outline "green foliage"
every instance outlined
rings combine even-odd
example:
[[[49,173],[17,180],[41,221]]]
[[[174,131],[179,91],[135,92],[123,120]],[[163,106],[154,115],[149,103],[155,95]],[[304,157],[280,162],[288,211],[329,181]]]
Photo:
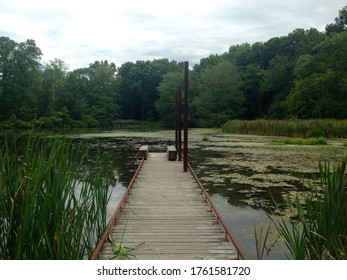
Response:
[[[256,226],[254,223],[254,228],[256,251],[256,255],[258,260],[262,260],[264,257],[265,252],[269,253],[269,249],[266,248],[270,232],[271,224],[270,222],[266,230],[265,235],[263,232],[263,228],[260,229],[260,231],[259,233]]]
[[[331,169],[330,163],[320,164],[321,188],[312,187],[304,197],[304,202],[297,196],[293,202],[295,218],[288,223],[282,218],[278,219],[270,217],[280,235],[284,240],[290,254],[287,258],[300,259],[322,259],[347,260],[347,194],[346,190],[347,180],[346,169],[347,161],[347,157],[339,164],[334,164]]]
[[[39,127],[84,126],[93,125],[112,126],[114,121],[119,117],[119,105],[118,82],[116,78],[116,68],[113,63],[103,62],[95,62],[88,68],[68,72],[68,66],[61,60],[57,58],[40,68],[39,60],[41,55],[40,49],[36,47],[35,43],[32,39],[19,44],[5,37],[0,37],[0,71],[1,75],[0,84],[0,121],[4,121],[2,127]]]
[[[274,119],[347,118],[347,64],[346,55],[347,35],[346,30],[347,6],[340,10],[334,23],[327,25],[325,34],[312,27],[306,30],[299,28],[284,36],[272,38],[265,42],[247,43],[231,46],[228,51],[222,54],[212,54],[202,59],[189,73],[189,126],[214,126],[218,127],[229,119]],[[155,59],[151,61],[126,62],[117,68],[115,64],[107,61],[96,61],[87,67],[69,71],[65,62],[57,58],[44,65],[40,65],[41,51],[31,39],[19,44],[7,37],[0,37],[0,116],[1,128],[16,127],[86,126],[93,125],[112,127],[120,119],[127,119],[147,121],[162,121],[165,126],[173,127],[175,107],[174,97],[183,77],[183,64],[165,59]],[[56,114],[61,114],[62,122],[49,121]],[[14,115],[17,121],[12,120]]]
[[[121,109],[122,107],[122,118],[126,119],[145,120],[158,120],[157,111],[155,105],[158,98],[158,91],[157,89],[165,74],[172,72],[178,72],[183,68],[174,61],[170,61],[166,59],[158,59],[160,60],[147,61],[125,62],[119,69],[118,74],[120,81]],[[172,90],[177,90],[178,84],[176,84]],[[172,105],[174,110],[174,102]]]
[[[293,61],[288,59],[288,57],[284,56],[277,56],[269,61],[269,67],[263,71],[262,81],[260,83],[260,89],[261,95],[263,99],[262,106],[262,110],[268,112],[269,117],[274,118],[285,118],[285,110],[283,110],[283,105],[285,98],[288,94],[290,90],[291,86],[291,78],[293,66]],[[272,104],[273,101],[276,104]]]
[[[244,99],[243,93],[240,89],[240,77],[237,68],[231,62],[224,61],[216,65],[203,71],[201,75],[201,79],[203,82],[201,83],[200,94],[195,99],[194,105],[196,118],[199,126],[204,127],[218,127],[228,119],[240,117],[242,113],[242,106]]]
[[[341,138],[345,138],[347,135],[347,120],[321,119],[314,119],[310,120],[256,120],[252,121],[236,120],[231,120],[225,123],[222,127],[223,131],[227,133],[253,134],[260,135],[276,136],[299,137],[305,138],[310,137]]]
[[[290,95],[288,95],[286,103],[288,112],[289,113],[300,118],[346,118],[347,114],[345,109],[347,105],[347,98],[345,84],[347,69],[347,60],[345,54],[345,47],[347,44],[347,32],[343,32],[327,38],[315,48],[316,54],[303,56],[298,61],[294,70],[295,75],[294,86],[291,91]]]
[[[106,207],[109,196],[108,187],[102,176],[105,164],[98,158],[93,169],[99,171],[86,171],[84,166],[87,160],[86,152],[64,140],[51,138],[47,139],[33,138],[28,139],[26,148],[22,151],[17,150],[16,142],[11,146],[8,141],[1,149],[0,166],[0,259],[82,259],[91,254],[97,241],[101,236],[106,225]]]
[[[326,26],[326,33],[329,35],[331,35],[335,33],[340,33],[345,31],[346,30],[347,22],[347,5],[340,10],[339,11],[339,15],[336,19],[335,17],[335,23],[330,24]]]
[[[159,121],[138,121],[140,122],[136,122],[134,127],[135,127],[141,131],[149,131],[162,130],[163,128],[163,123]]]
[[[100,126],[113,126],[113,124],[118,118],[120,114],[119,97],[118,89],[119,85],[115,76],[116,72],[116,68],[114,64],[107,61],[101,62],[96,61],[88,68],[76,70],[69,74],[67,81],[65,94],[57,101],[58,109],[61,111],[66,108],[68,118],[73,119],[72,124],[76,124],[76,121],[82,124],[96,123]]]
[[[327,143],[327,142],[326,138],[321,137],[315,138],[317,137],[311,137],[305,140],[307,141],[304,141],[305,145],[326,145]]]
[[[159,98],[155,104],[161,120],[165,126],[170,127],[174,127],[175,123],[175,118],[176,114],[175,107],[175,99],[179,86],[181,90],[182,100],[183,101],[183,85],[184,81],[182,72],[171,72],[164,75],[162,81],[159,85],[157,89],[158,89]],[[182,104],[183,109],[183,103]]]
[[[57,100],[64,94],[64,90],[68,68],[68,66],[61,60],[56,58],[45,66],[43,73],[43,89],[38,95],[38,110],[39,108],[38,115],[46,115],[56,111],[57,107]]]
[[[116,243],[112,238],[111,233],[109,236],[109,240],[111,243],[111,247],[114,254],[114,256],[110,258],[110,260],[117,259],[136,259],[136,257],[134,254],[130,253],[138,247],[144,244],[146,242],[143,242],[139,244],[134,247],[128,247],[124,245],[124,238],[127,226],[127,224],[126,222],[119,244]]]
[[[42,54],[40,49],[36,45],[34,40],[27,40],[21,43],[17,43],[7,37],[0,37],[0,71],[1,75],[0,82],[0,121],[6,121],[14,114],[19,120],[28,121],[34,117],[36,105],[36,97],[35,93],[40,90],[40,68],[39,60]]]
[[[312,137],[307,139],[297,138],[290,138],[275,142],[274,142],[270,144],[277,145],[326,145],[327,143],[327,142],[326,138],[321,137],[317,138]]]

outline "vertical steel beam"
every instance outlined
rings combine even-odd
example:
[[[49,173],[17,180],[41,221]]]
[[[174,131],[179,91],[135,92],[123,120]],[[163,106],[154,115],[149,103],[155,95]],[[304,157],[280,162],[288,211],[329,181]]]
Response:
[[[182,159],[182,130],[181,125],[182,121],[181,120],[181,86],[179,86],[178,95],[178,158],[180,162]]]
[[[180,89],[178,86],[178,90],[175,97],[175,147],[178,152],[178,96]]]
[[[186,172],[188,171],[188,88],[189,68],[189,62],[185,60],[184,65],[184,166],[183,171]]]

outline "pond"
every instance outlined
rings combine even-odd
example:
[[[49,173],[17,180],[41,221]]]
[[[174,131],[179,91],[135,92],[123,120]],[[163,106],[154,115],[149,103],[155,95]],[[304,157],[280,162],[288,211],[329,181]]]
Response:
[[[342,160],[346,153],[346,149],[341,140],[329,140],[327,146],[315,146],[271,145],[272,142],[280,140],[282,137],[269,137],[259,136],[222,134],[217,131],[211,133],[207,131],[203,141],[199,141],[200,132],[191,131],[192,136],[196,133],[195,141],[191,142],[190,161],[205,187],[218,206],[229,226],[250,258],[256,258],[254,225],[265,230],[270,222],[267,215],[276,210],[273,199],[278,205],[282,214],[289,218],[291,214],[289,199],[293,199],[295,195],[303,193],[311,185],[319,183],[319,162]],[[269,245],[274,244],[267,259],[285,259],[285,248],[274,232],[270,237]]]
[[[310,184],[316,184],[319,180],[319,162],[340,160],[345,156],[346,150],[342,140],[329,140],[327,145],[321,146],[270,145],[280,137],[267,137],[261,136],[224,134],[220,130],[206,129],[190,129],[189,134],[189,161],[221,213],[229,227],[250,259],[256,259],[254,226],[265,230],[269,223],[268,215],[275,209],[273,199],[277,202],[282,213],[290,218],[290,209],[288,199],[304,192]],[[164,148],[168,144],[172,144],[175,138],[174,131],[162,131],[148,132],[113,130],[114,131],[80,132],[70,132],[67,136],[77,143],[81,143],[87,147],[90,152],[92,162],[93,153],[99,150],[109,157],[108,176],[112,193],[111,202],[108,206],[109,217],[112,215],[129,182],[137,167],[137,163],[134,158],[140,146],[146,144],[151,146]],[[273,233],[269,242],[271,250],[266,259],[285,259],[285,248]]]
[[[319,182],[319,162],[341,160],[347,151],[340,140],[329,140],[327,146],[270,145],[271,142],[279,140],[281,137],[269,137],[249,135],[241,135],[223,134],[220,130],[204,129],[191,129],[189,133],[189,161],[229,226],[250,259],[256,258],[254,226],[265,229],[269,223],[268,214],[275,209],[273,199],[277,202],[283,214],[290,216],[290,209],[288,199],[305,191],[309,185]],[[97,133],[89,133],[73,134],[69,136],[80,140],[93,149],[97,147],[108,153],[112,157],[113,183],[114,187],[110,209],[115,208],[136,168],[134,157],[140,145],[147,144],[157,147],[164,147],[168,144],[172,144],[174,139],[174,131],[141,132],[116,130]],[[284,248],[274,233],[269,243],[271,250],[266,259],[285,259]]]

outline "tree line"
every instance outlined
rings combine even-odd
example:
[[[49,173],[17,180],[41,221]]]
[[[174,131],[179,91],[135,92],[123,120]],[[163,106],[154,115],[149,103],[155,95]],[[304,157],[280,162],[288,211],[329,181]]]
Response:
[[[338,17],[321,32],[314,28],[306,30],[297,29],[285,36],[272,38],[265,42],[247,43],[231,46],[228,51],[222,54],[214,54],[202,59],[189,73],[189,102],[190,126],[219,126],[230,119],[251,119],[266,118],[271,119],[304,118],[347,118],[347,30],[347,6],[339,11]],[[57,58],[46,64],[41,63],[42,52],[32,39],[18,43],[7,37],[0,37],[0,127],[24,127],[41,126],[46,127],[69,126],[112,126],[117,119],[150,120],[161,120],[165,126],[174,126],[175,96],[179,86],[183,86],[183,63],[161,59],[146,61],[126,62],[119,67],[107,61],[96,61],[87,67],[69,71],[68,64]]]

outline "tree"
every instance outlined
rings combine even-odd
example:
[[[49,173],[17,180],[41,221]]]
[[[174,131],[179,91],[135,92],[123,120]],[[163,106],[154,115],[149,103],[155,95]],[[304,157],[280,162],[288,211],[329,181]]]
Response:
[[[179,67],[175,61],[169,61],[166,59],[159,59],[161,60],[147,61],[137,61],[136,63],[128,62],[122,65],[119,69],[120,85],[122,113],[123,118],[132,119],[139,119],[143,120],[148,119],[158,119],[155,103],[159,97],[158,95],[157,88],[165,74],[172,71],[176,71]]]
[[[285,56],[294,61],[300,56],[306,54],[313,54],[315,47],[325,39],[325,35],[314,28],[311,28],[307,30],[301,29],[296,29],[290,33],[285,37],[283,37],[283,43],[281,49],[280,55]]]
[[[198,125],[203,127],[212,126],[219,126],[229,119],[237,118],[242,116],[242,107],[244,100],[244,96],[240,88],[240,75],[235,65],[227,61],[223,61],[210,69],[205,69],[201,76],[201,86],[200,93],[196,98],[194,103],[196,116],[198,121]]]
[[[63,93],[58,100],[57,108],[61,110],[65,107],[72,119],[77,120],[88,120],[93,119],[93,117],[90,109],[93,105],[94,100],[92,92],[90,89],[90,68],[80,68],[68,73],[65,84],[65,89]]]
[[[118,84],[116,78],[116,73],[117,69],[114,63],[108,63],[108,61],[100,62],[97,61],[89,66],[90,72],[90,85],[89,90],[92,95],[92,102],[89,104],[91,107],[93,117],[98,121],[100,125],[107,126],[112,125],[115,120],[119,117],[119,101]]]
[[[36,117],[37,105],[37,94],[40,90],[41,84],[40,65],[41,51],[36,45],[34,40],[27,40],[21,43],[17,43],[7,37],[0,37],[0,66],[1,80],[0,113],[0,118],[6,120],[12,117],[28,121]]]
[[[335,23],[328,24],[325,29],[327,34],[328,35],[332,35],[335,33],[341,33],[345,31],[347,26],[347,6],[346,6],[340,10],[339,11],[339,16],[335,18]]]
[[[13,83],[14,75],[14,61],[15,50],[18,44],[14,41],[7,37],[0,37],[0,72],[1,76],[0,85],[1,90],[0,93],[0,119],[5,120],[9,118],[11,114],[11,106],[14,102],[14,98],[10,92],[15,90],[12,88],[14,87]]]
[[[243,68],[250,64],[251,62],[251,55],[252,51],[251,46],[249,43],[245,43],[241,45],[235,45],[230,47],[227,54],[226,55],[226,59],[227,59],[231,62],[236,64],[239,68]]]
[[[57,111],[65,114],[68,121],[80,121],[76,123],[86,125],[112,126],[114,122],[119,116],[120,111],[119,102],[119,87],[117,77],[116,75],[117,69],[114,63],[108,63],[108,61],[96,61],[87,68],[83,68],[77,69],[67,74],[63,92],[57,97],[56,107]]]
[[[194,70],[197,71],[201,71],[201,70],[213,67],[217,65],[225,59],[221,56],[217,54],[211,54],[206,58],[202,58],[200,61],[199,65],[195,65]]]
[[[264,116],[265,112],[263,108],[263,97],[260,91],[260,84],[263,79],[263,69],[261,69],[259,65],[253,64],[249,64],[242,70],[240,75],[241,79],[241,88],[243,92],[245,97],[244,108],[245,108],[244,117],[247,119],[255,119]]]
[[[170,72],[165,74],[162,81],[158,87],[159,98],[155,104],[161,120],[164,125],[172,128],[175,124],[175,118],[176,114],[175,107],[175,102],[176,104],[175,98],[178,91],[178,87],[180,87],[183,93],[183,82],[184,84],[183,77],[184,77],[182,72]]]
[[[43,73],[44,77],[44,93],[39,100],[40,106],[41,115],[45,115],[50,114],[56,110],[56,101],[59,95],[63,94],[65,84],[68,72],[68,65],[61,59],[56,58],[52,61],[46,65]]]
[[[347,105],[347,98],[345,86],[346,85],[347,67],[346,49],[347,43],[347,32],[337,33],[329,37],[315,48],[316,55],[306,55],[301,57],[296,64],[294,71],[295,77],[294,86],[286,101],[286,105],[289,113],[300,118],[347,118],[347,113],[345,109]]]
[[[285,108],[283,102],[290,91],[291,87],[292,76],[293,62],[288,57],[282,56],[277,56],[269,62],[269,67],[265,70],[263,72],[262,80],[260,84],[260,90],[262,98],[262,108],[268,115],[268,117],[277,118],[286,118],[286,113]]]

